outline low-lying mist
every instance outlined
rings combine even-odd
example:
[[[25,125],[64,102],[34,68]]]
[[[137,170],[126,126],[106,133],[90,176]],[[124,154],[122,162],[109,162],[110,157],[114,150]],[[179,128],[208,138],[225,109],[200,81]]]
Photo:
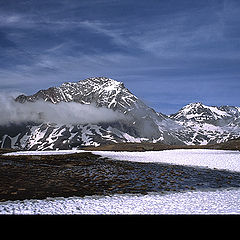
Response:
[[[32,102],[28,102],[23,104],[15,101],[15,99],[12,95],[0,93],[0,125],[20,124],[30,122],[40,123],[47,122],[61,124],[85,124],[89,123],[96,124],[102,122],[110,122],[120,120],[125,118],[123,114],[104,107],[99,108],[93,105],[86,105],[78,103],[72,102],[67,103],[63,102],[55,104],[48,102],[42,101]]]

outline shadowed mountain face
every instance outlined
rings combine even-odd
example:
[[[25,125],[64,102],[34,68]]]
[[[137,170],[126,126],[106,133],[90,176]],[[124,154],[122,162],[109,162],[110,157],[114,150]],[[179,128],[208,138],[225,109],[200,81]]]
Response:
[[[27,107],[31,119],[12,124],[0,125],[0,147],[5,148],[15,148],[33,150],[64,149],[69,149],[84,146],[96,146],[113,143],[128,142],[159,142],[172,145],[206,144],[210,143],[223,142],[240,136],[240,108],[227,106],[217,107],[209,107],[200,103],[195,103],[187,105],[176,113],[169,116],[156,112],[145,104],[125,87],[123,83],[104,77],[98,77],[94,78],[90,78],[73,83],[65,83],[58,87],[51,87],[45,90],[41,90],[30,96],[20,95],[15,100],[17,107],[17,114],[24,115]],[[33,119],[31,114],[35,114]],[[64,118],[65,122],[60,121]]]

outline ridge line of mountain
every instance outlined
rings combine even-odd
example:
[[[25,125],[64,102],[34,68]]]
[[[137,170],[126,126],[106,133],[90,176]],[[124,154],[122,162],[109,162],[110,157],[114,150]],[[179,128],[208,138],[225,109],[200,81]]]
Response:
[[[73,102],[85,105],[94,104],[98,109],[106,108],[123,114],[126,118],[108,122],[101,122],[93,124],[90,122],[86,124],[57,124],[53,122],[32,123],[24,124],[18,127],[14,126],[4,127],[0,126],[0,147],[7,147],[32,150],[67,149],[80,148],[83,146],[97,146],[115,143],[134,142],[149,142],[156,143],[158,142],[171,145],[198,145],[211,144],[223,142],[240,137],[240,108],[233,106],[208,106],[201,103],[191,103],[185,106],[175,113],[168,116],[156,111],[147,105],[125,87],[123,83],[106,77],[94,77],[74,82],[66,82],[57,87],[51,87],[28,96],[24,95],[18,96],[14,101],[24,104],[30,102],[34,103],[40,100],[54,104],[61,103],[69,103]]]

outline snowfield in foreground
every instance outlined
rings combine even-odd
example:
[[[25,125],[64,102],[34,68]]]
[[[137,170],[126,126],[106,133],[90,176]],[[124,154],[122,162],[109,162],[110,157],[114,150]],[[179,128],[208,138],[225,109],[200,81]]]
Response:
[[[58,155],[71,154],[75,153],[84,152],[83,150],[53,150],[49,151],[23,151],[7,153],[6,153],[2,155],[11,156],[16,156],[33,155]]]
[[[141,195],[125,194],[109,196],[92,196],[82,198],[78,197],[62,198],[50,198],[43,200],[5,201],[0,203],[0,214],[240,214],[240,189],[224,189],[226,190],[208,191],[193,191],[164,194],[156,193],[150,193],[146,195]],[[213,150],[201,149],[183,149],[181,150],[151,151],[143,152],[121,152],[99,151],[93,151],[93,153],[98,154],[104,157],[108,157],[117,160],[122,160],[140,162],[151,162],[204,167],[229,170],[240,172],[240,151],[234,151]],[[10,153],[6,155],[25,155],[70,154],[76,152],[84,152],[82,151],[73,150],[67,151],[51,151],[37,152],[31,151]]]
[[[0,203],[0,214],[240,214],[240,189],[232,189],[230,190],[204,191],[194,191],[166,194],[165,195],[161,194],[151,193],[147,195],[142,195],[118,194],[111,196],[95,196],[80,198],[81,197],[59,198],[50,198],[42,200],[9,201]]]
[[[176,150],[155,151],[137,152],[121,152],[99,151],[93,151],[93,153],[98,154],[102,156],[107,157],[118,160],[123,160],[139,162],[146,162],[163,163],[179,165],[206,167],[213,169],[219,169],[240,172],[240,151],[234,151],[202,149],[178,149]]]
[[[146,162],[163,163],[179,165],[206,167],[213,169],[221,169],[240,172],[240,151],[233,151],[205,149],[178,149],[176,150],[155,151],[137,152],[124,152],[102,151],[92,151],[92,153],[98,154],[104,157],[108,157],[117,160],[129,161],[138,162]],[[27,151],[8,153],[3,155],[43,155],[66,154],[85,152],[82,150],[60,150],[58,151]]]

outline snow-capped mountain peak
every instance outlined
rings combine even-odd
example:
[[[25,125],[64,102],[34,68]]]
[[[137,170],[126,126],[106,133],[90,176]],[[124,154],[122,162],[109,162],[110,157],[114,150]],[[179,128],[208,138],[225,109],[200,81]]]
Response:
[[[185,106],[181,109],[175,114],[172,114],[170,117],[176,120],[181,121],[185,121],[187,120],[199,122],[211,122],[217,120],[223,119],[228,117],[232,117],[228,113],[219,107],[213,106],[207,106],[200,102],[196,102],[198,103],[192,103]]]
[[[123,83],[106,77],[95,77],[75,82],[66,82],[58,87],[51,87],[45,90],[41,90],[30,96],[20,95],[15,100],[24,104],[26,102],[35,102],[39,100],[56,104],[64,102],[73,102],[86,105],[91,104],[99,108],[104,107],[124,114],[124,118],[119,119],[113,122],[100,122],[96,124],[92,124],[58,125],[54,123],[44,122],[39,126],[32,126],[29,131],[15,137],[3,135],[2,146],[18,147],[28,149],[36,149],[41,150],[61,148],[71,148],[77,146],[95,145],[120,142],[138,142],[145,141],[156,142],[160,141],[172,144],[181,144],[181,141],[171,133],[182,126],[162,114],[157,112],[145,104],[128,90]]]
[[[176,145],[187,144],[206,144],[226,141],[230,139],[239,138],[240,134],[240,108],[232,106],[207,106],[200,102],[188,104],[181,109],[176,113],[169,116],[157,112],[145,104],[125,87],[123,83],[106,77],[94,77],[74,82],[66,82],[57,87],[51,87],[29,96],[21,95],[16,98],[16,101],[23,104],[29,102],[45,101],[54,104],[50,106],[54,108],[66,102],[73,102],[75,106],[79,104],[91,104],[99,108],[104,107],[123,114],[124,118],[120,118],[113,121],[82,124],[78,122],[75,124],[57,124],[53,122],[48,122],[25,124],[16,128],[16,126],[9,126],[8,128],[0,126],[0,147],[7,147],[31,150],[70,149],[78,147],[91,145],[96,146],[103,144],[123,142],[141,142],[145,141],[154,143],[159,142]]]
[[[240,113],[238,107],[223,106],[219,107],[215,106],[207,106],[202,103],[198,102],[199,103],[192,103],[185,106],[176,113],[169,116],[171,119],[177,122],[185,128],[182,132],[182,136],[186,136],[185,144],[199,144],[203,145],[206,144],[219,142],[223,142],[229,139],[234,139],[240,135]]]
[[[51,102],[55,104],[61,102],[75,102],[83,104],[94,104],[98,107],[105,107],[109,108],[123,112],[139,99],[131,93],[124,85],[122,82],[119,82],[110,78],[102,77],[92,77],[87,79],[76,82],[67,82],[58,87],[52,87],[48,89],[39,91],[35,94],[30,96],[21,95],[16,98],[16,101],[23,103],[27,101],[34,102],[38,100],[42,100]]]

